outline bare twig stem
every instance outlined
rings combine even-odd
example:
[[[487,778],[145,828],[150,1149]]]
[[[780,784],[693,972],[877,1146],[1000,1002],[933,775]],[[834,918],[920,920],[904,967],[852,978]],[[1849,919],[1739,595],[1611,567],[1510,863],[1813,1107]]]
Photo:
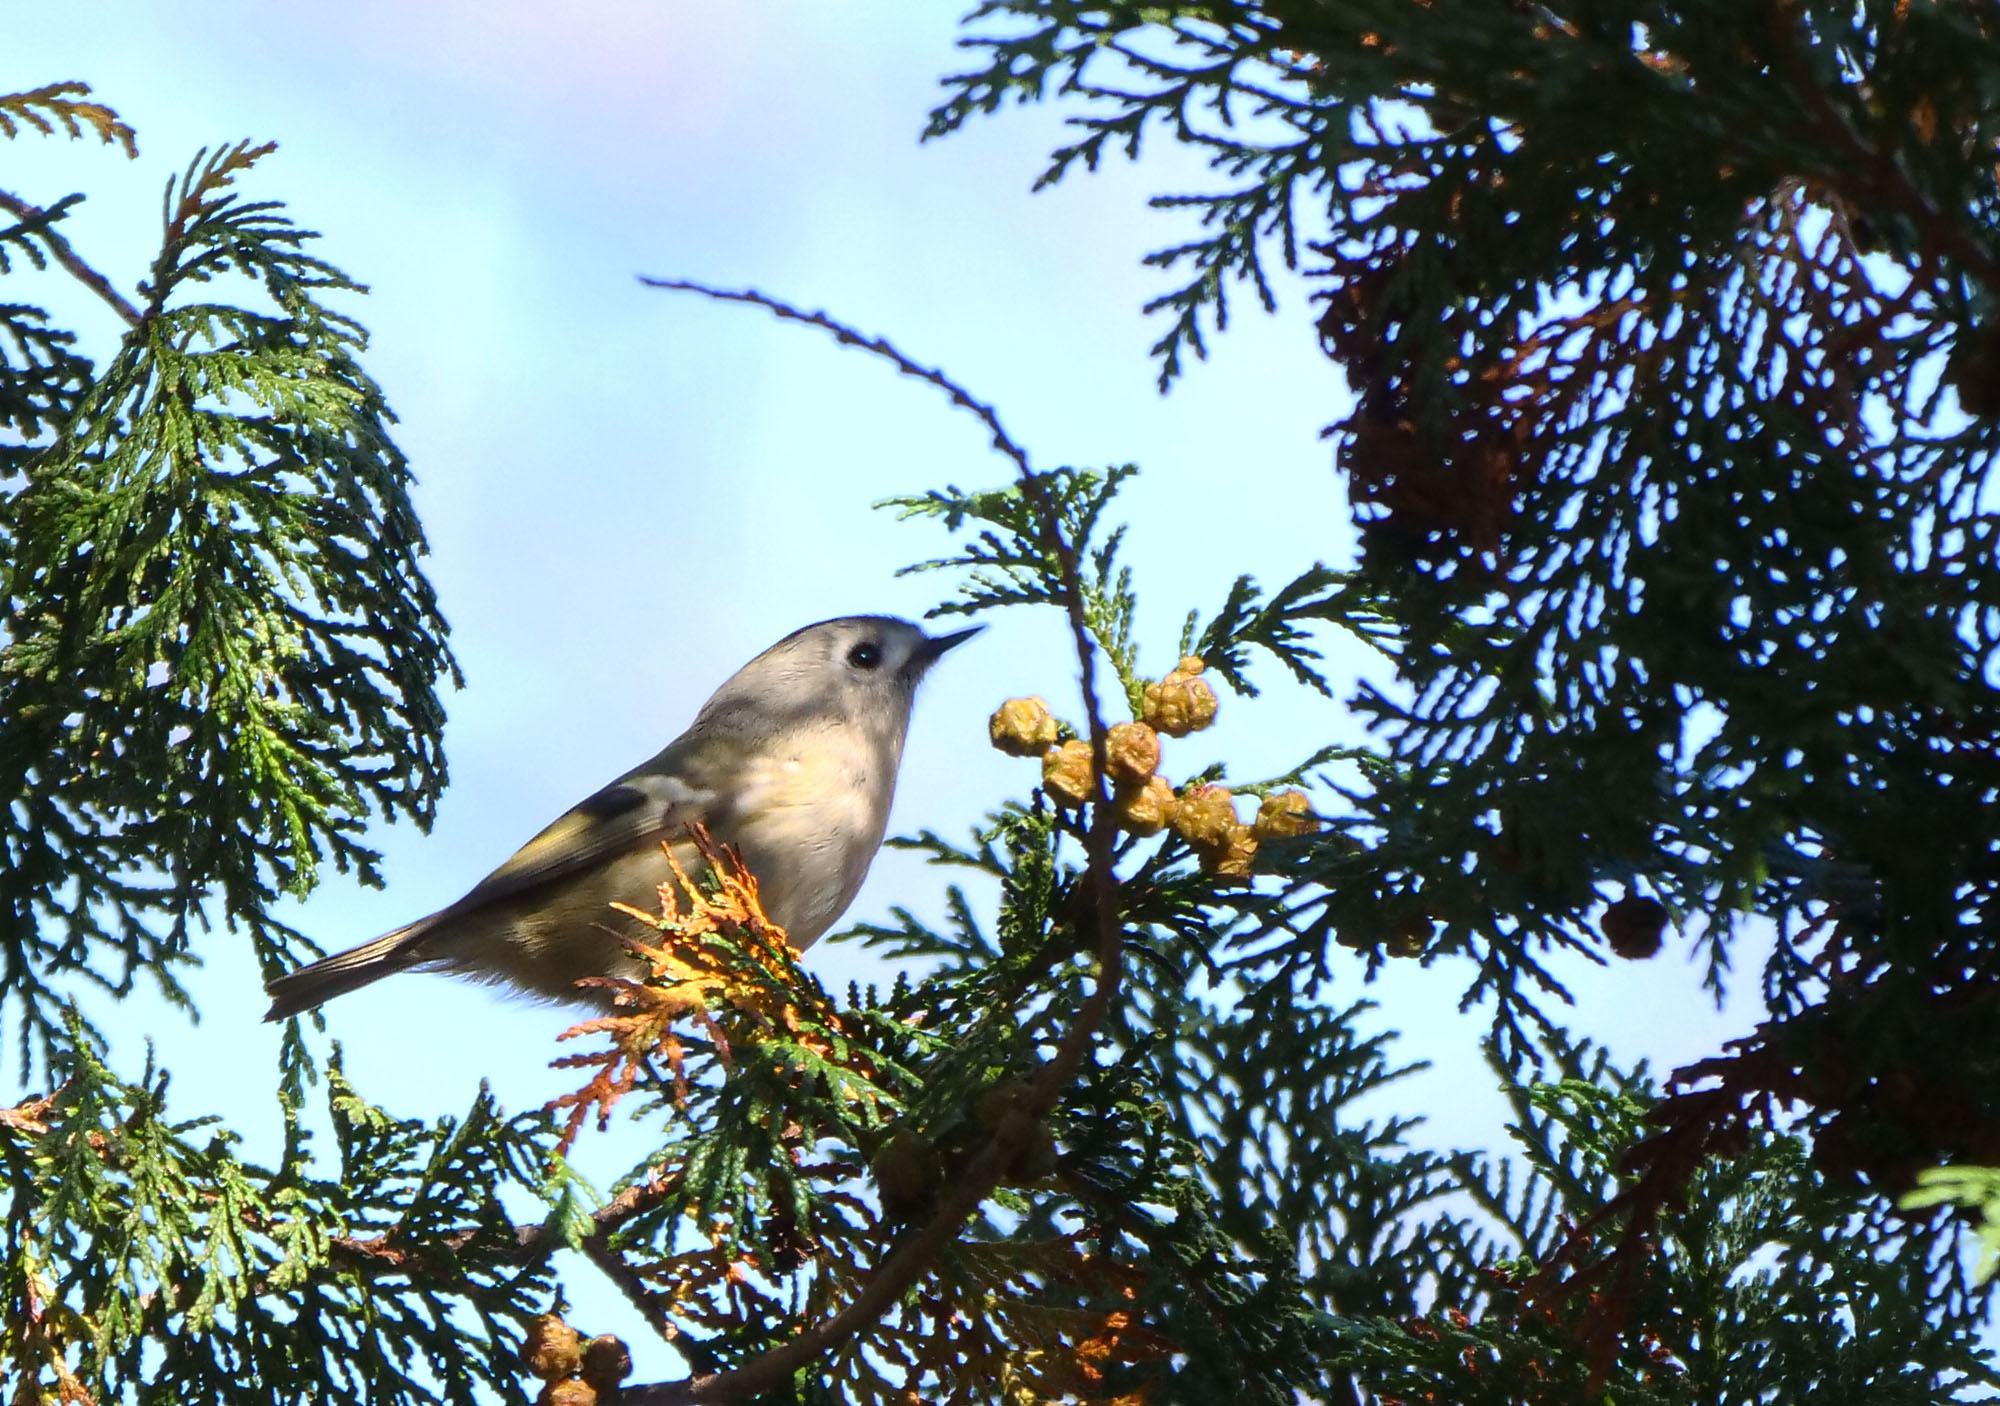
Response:
[[[1025,481],[1034,477],[1026,452],[1003,428],[994,407],[973,397],[940,370],[920,365],[882,338],[868,336],[837,321],[824,312],[808,312],[753,289],[727,290],[692,281],[641,277],[644,285],[665,290],[691,292],[714,300],[743,303],[761,307],[780,318],[818,328],[842,344],[854,346],[890,361],[904,374],[923,381],[944,392],[955,405],[979,417],[992,435],[994,447],[1013,461]]]
[[[364,1238],[339,1236],[331,1239],[332,1257],[341,1260],[346,1267],[389,1273],[404,1272],[423,1263],[424,1248],[392,1233]],[[630,1187],[593,1213],[594,1227],[588,1239],[602,1240],[636,1215],[660,1203],[673,1190],[674,1180],[664,1179]],[[551,1238],[542,1224],[526,1224],[514,1226],[515,1259],[531,1264],[564,1247],[560,1241]],[[475,1232],[465,1230],[443,1238],[441,1243],[447,1249],[457,1249],[470,1242]]]
[[[657,1335],[679,1350],[686,1346],[664,1310],[657,1293],[608,1241],[608,1233],[598,1232],[585,1237],[581,1249],[585,1257],[620,1291]]]
[[[65,238],[49,224],[42,224],[35,232],[61,266],[115,309],[128,326],[137,327],[143,319],[139,310],[120,293],[110,281],[81,258]],[[24,222],[48,219],[49,212],[0,189],[0,207]]]

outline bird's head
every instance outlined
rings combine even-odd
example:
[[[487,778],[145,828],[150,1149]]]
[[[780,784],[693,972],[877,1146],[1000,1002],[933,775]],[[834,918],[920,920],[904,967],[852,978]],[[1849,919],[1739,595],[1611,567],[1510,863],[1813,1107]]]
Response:
[[[722,686],[704,709],[702,721],[728,719],[736,728],[753,721],[761,733],[842,721],[900,744],[918,682],[941,655],[978,633],[979,627],[932,636],[908,621],[886,616],[849,616],[822,621],[793,632],[752,660]]]

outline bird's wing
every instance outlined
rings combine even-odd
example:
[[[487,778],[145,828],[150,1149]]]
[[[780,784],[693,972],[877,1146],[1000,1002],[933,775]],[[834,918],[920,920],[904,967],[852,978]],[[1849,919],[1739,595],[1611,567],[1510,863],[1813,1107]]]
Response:
[[[683,828],[708,816],[715,795],[672,776],[642,770],[611,784],[584,800],[540,832],[478,885],[438,917],[482,907],[591,868],[649,842],[674,838]]]
[[[652,841],[674,839],[689,823],[705,820],[713,809],[714,793],[668,774],[676,753],[671,750],[591,796],[544,829],[464,897],[448,907],[368,943],[328,957],[272,981],[267,988],[274,1000],[267,1021],[293,1015],[394,972],[426,963],[424,943],[442,924],[485,906],[597,866]]]

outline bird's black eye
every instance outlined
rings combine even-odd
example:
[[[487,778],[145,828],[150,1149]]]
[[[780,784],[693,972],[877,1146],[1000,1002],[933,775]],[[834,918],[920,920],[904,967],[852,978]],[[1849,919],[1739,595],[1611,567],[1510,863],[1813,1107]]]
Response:
[[[847,662],[853,667],[863,670],[873,670],[878,667],[881,661],[881,650],[879,645],[872,641],[865,641],[854,645],[847,655]]]

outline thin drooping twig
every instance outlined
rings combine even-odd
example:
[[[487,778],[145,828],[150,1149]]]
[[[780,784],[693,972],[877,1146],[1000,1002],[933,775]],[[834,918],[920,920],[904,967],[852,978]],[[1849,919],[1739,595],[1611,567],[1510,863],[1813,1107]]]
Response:
[[[975,398],[939,369],[923,367],[882,338],[868,336],[835,320],[825,312],[809,312],[753,289],[727,290],[688,280],[660,279],[641,276],[640,283],[663,290],[692,292],[714,300],[742,303],[760,307],[782,319],[801,323],[825,331],[841,344],[857,347],[893,363],[904,374],[924,381],[945,393],[953,404],[980,418],[993,436],[993,446],[1014,462],[1024,482],[1035,479],[1026,451],[1004,430],[993,407]]]
[[[1091,994],[1080,1004],[1074,1022],[1017,1105],[996,1126],[988,1142],[960,1172],[926,1223],[899,1241],[852,1300],[838,1312],[738,1369],[624,1389],[619,1399],[627,1406],[690,1406],[746,1396],[776,1386],[818,1356],[867,1329],[907,1293],[1023,1152],[1078,1070],[1122,980],[1123,931],[1112,868],[1116,832],[1104,784],[1107,734],[1096,686],[1095,652],[1085,612],[1082,576],[1075,548],[1062,537],[1057,508],[1023,448],[1007,434],[995,411],[937,369],[924,367],[883,339],[862,333],[821,312],[808,312],[754,290],[724,290],[689,281],[644,278],[648,286],[762,307],[780,318],[819,328],[840,342],[872,353],[945,393],[954,405],[979,417],[992,436],[994,446],[1016,465],[1023,491],[1036,508],[1043,545],[1057,561],[1065,606],[1079,660],[1080,682],[1096,765],[1097,787],[1086,844],[1088,877],[1094,894],[1099,932],[1099,965]]]
[[[47,222],[38,226],[35,233],[60,265],[114,308],[129,326],[137,327],[143,318],[139,310],[120,293],[110,281],[81,258],[65,238]],[[49,220],[50,212],[0,189],[0,207],[24,222]]]

